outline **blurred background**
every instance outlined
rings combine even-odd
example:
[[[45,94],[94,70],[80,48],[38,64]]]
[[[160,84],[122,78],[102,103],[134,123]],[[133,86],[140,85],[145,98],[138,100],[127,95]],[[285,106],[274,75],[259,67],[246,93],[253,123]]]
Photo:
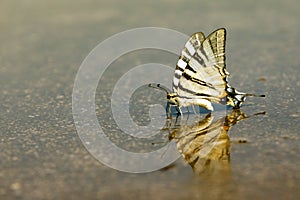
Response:
[[[29,0],[0,0],[0,170],[0,199],[151,199],[203,199],[251,199],[249,198],[295,199],[300,196],[300,145],[299,125],[300,111],[299,103],[300,71],[299,45],[300,27],[299,2],[295,0],[229,1],[188,1],[170,0],[155,1],[77,0],[51,1]],[[189,35],[201,31],[207,35],[219,27],[227,28],[227,68],[231,74],[230,83],[243,91],[263,93],[268,96],[264,99],[251,99],[242,110],[246,113],[265,111],[266,115],[244,120],[230,130],[231,147],[229,172],[215,176],[194,174],[192,168],[181,159],[166,169],[146,174],[127,174],[110,169],[93,158],[83,146],[77,134],[72,115],[72,90],[76,74],[83,60],[96,45],[112,35],[129,29],[148,26],[163,27],[173,29]],[[178,56],[154,51],[144,51],[119,59],[114,65],[119,66],[122,62],[132,66],[142,63],[157,61],[175,67]],[[120,66],[111,72],[111,76],[122,73]],[[99,98],[111,98],[98,93]],[[108,85],[114,84],[108,81]]]

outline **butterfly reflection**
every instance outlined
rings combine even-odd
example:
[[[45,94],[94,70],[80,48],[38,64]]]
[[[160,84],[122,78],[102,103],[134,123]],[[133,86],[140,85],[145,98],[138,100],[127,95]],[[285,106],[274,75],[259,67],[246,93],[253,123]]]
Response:
[[[169,138],[171,140],[175,140],[178,149],[180,153],[193,169],[196,174],[213,174],[217,173],[230,172],[230,139],[227,133],[228,133],[229,129],[233,126],[238,122],[248,117],[242,112],[238,109],[234,109],[232,112],[224,117],[220,116],[218,117],[215,113],[211,113],[207,114],[205,118],[197,121],[192,124],[182,124],[179,126],[171,129],[171,132]]]

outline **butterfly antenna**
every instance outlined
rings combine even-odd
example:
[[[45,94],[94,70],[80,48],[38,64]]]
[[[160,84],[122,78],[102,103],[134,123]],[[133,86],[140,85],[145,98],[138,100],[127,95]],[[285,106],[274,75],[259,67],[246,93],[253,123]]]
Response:
[[[149,87],[156,88],[154,89],[159,89],[164,91],[168,94],[172,92],[167,88],[160,84],[152,83],[151,83],[147,86]]]

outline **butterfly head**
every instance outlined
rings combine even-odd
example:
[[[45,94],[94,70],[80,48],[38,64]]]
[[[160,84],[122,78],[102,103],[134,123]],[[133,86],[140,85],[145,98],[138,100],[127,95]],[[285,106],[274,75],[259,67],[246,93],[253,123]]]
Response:
[[[162,90],[166,92],[167,96],[167,97],[169,104],[174,105],[180,106],[180,103],[178,95],[176,93],[172,93],[169,89],[160,84],[153,83],[149,83],[151,84],[148,84],[148,86],[154,88]]]

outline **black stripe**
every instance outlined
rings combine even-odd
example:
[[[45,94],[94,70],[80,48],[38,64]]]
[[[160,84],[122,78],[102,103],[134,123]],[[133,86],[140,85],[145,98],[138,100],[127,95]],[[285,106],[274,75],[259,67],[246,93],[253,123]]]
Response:
[[[215,53],[215,48],[214,50],[213,45],[211,39],[211,38],[208,39],[209,45],[210,46],[212,51],[213,51],[214,56],[216,56]]]
[[[181,87],[183,86],[179,84],[179,89],[183,91],[192,94],[190,95],[194,95],[204,97],[215,98],[219,98],[208,94],[202,93],[198,93],[191,90],[187,88]],[[178,96],[181,97],[188,99],[194,99],[194,97]]]
[[[214,89],[215,89],[212,85],[207,83],[204,81],[200,80],[196,78],[191,77],[191,76],[184,72],[183,72],[182,76],[186,78],[186,79],[201,85],[204,86]]]
[[[182,55],[178,58],[181,59],[187,63],[188,63],[189,59],[190,58],[185,57],[185,54],[184,56],[182,52],[181,54]],[[181,51],[184,52],[190,57],[192,57],[192,56],[186,47],[183,47],[185,48]]]
[[[204,62],[203,57],[202,59],[198,53],[195,53],[193,57],[199,64],[200,65],[204,67],[206,67],[205,63]]]
[[[216,49],[214,47],[212,43],[212,41],[211,38],[208,39],[210,46],[212,50],[214,55],[215,55],[216,52]],[[216,39],[217,40],[217,39]],[[217,41],[216,42],[217,42]]]
[[[182,72],[185,70],[181,68],[177,65],[176,66],[176,70],[180,70]]]
[[[201,46],[199,49],[201,53],[205,56],[206,60],[209,60],[207,55],[206,52],[205,52],[203,47]]]
[[[195,73],[196,73],[196,70],[192,68],[189,64],[187,64],[186,69],[187,69]]]

